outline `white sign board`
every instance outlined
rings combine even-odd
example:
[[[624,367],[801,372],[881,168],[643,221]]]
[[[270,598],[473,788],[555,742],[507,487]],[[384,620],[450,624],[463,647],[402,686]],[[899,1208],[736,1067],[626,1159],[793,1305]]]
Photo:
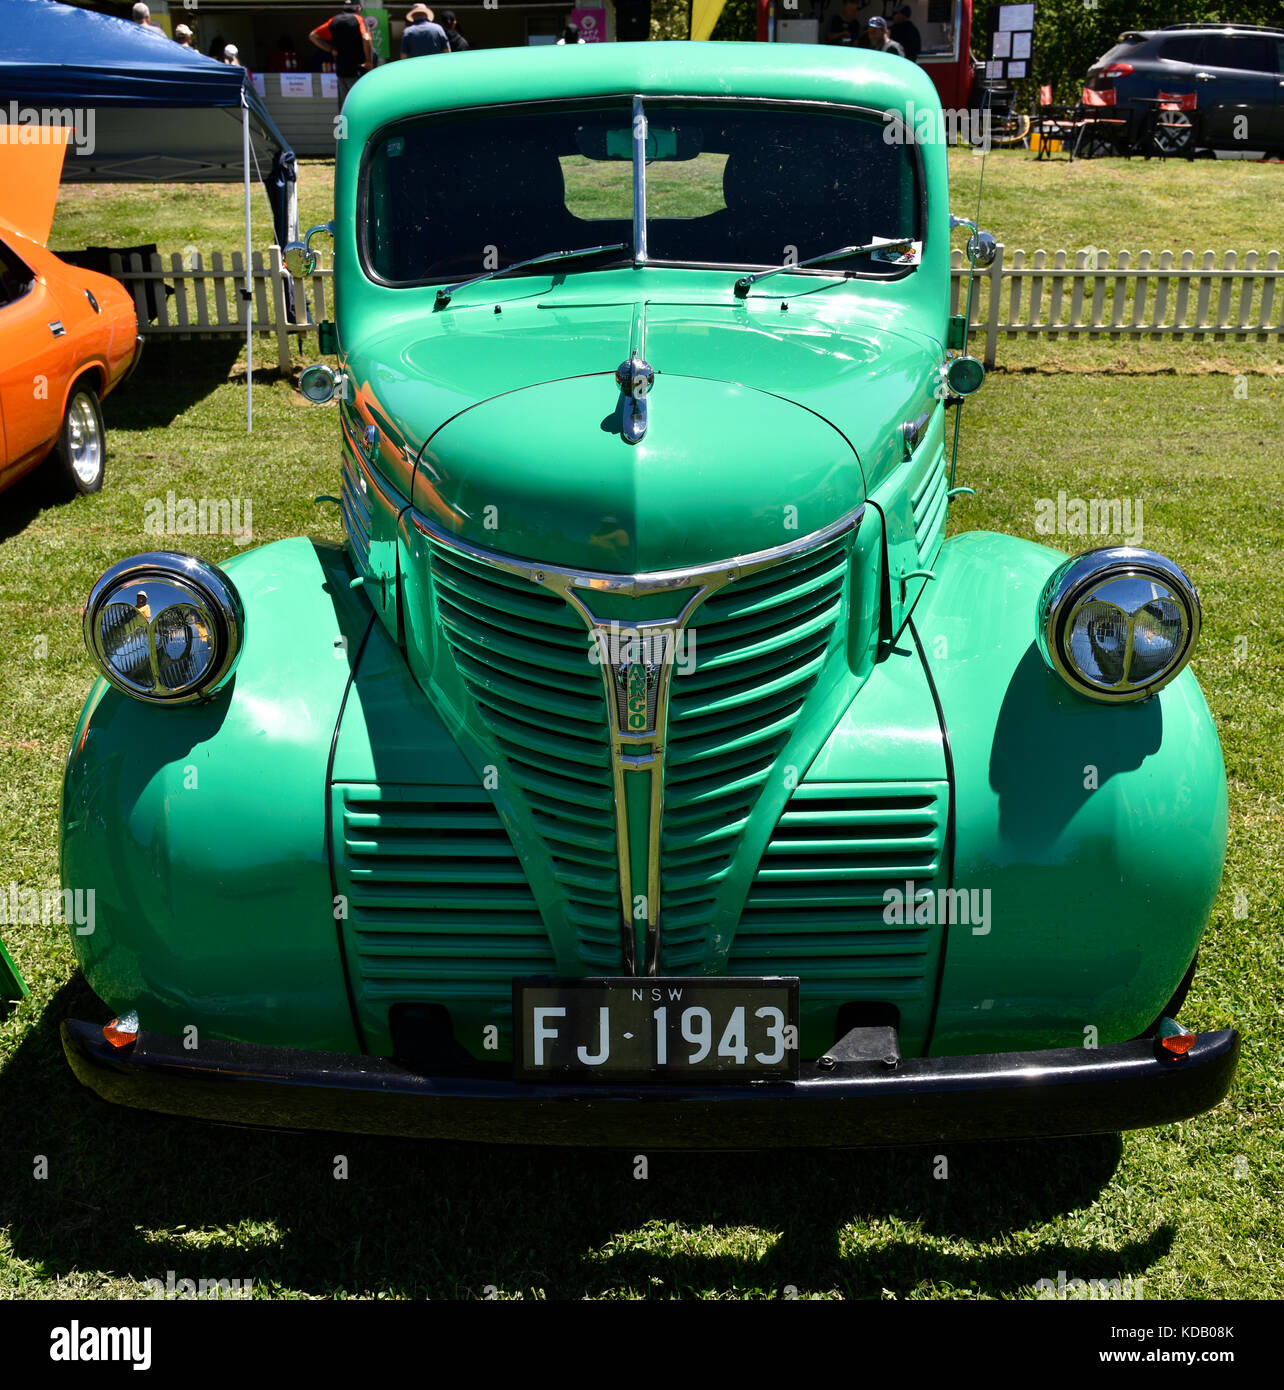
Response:
[[[999,27],[1000,31],[1033,31],[1035,4],[1005,4],[1000,6]]]

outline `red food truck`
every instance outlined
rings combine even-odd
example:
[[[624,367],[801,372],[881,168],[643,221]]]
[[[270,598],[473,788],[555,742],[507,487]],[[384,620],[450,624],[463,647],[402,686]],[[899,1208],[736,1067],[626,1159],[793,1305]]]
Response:
[[[973,84],[980,66],[973,58],[971,48],[973,0],[866,0],[862,4],[845,6],[841,0],[758,0],[758,40],[780,42],[868,44],[868,20],[877,15],[893,24],[893,13],[907,3],[922,47],[916,59],[931,78],[947,111],[971,108]]]

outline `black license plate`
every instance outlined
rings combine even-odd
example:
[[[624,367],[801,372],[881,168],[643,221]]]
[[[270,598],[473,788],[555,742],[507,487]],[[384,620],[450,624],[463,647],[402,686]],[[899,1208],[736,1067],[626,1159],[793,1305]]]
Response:
[[[629,977],[561,980],[517,980],[513,985],[516,1079],[527,1081],[574,1080],[678,1080],[712,1082],[794,1079],[798,1077],[798,979],[790,977]]]

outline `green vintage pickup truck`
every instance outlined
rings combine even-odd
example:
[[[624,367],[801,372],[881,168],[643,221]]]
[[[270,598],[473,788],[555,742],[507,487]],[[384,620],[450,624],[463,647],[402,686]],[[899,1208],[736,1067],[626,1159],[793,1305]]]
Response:
[[[876,1144],[1105,1131],[1189,1117],[1225,1095],[1239,1054],[1235,1031],[1196,1035],[1175,1020],[1223,868],[1227,793],[1218,736],[1188,663],[1201,621],[1195,587],[1169,559],[1129,546],[1065,555],[997,533],[946,534],[957,414],[985,377],[949,308],[951,233],[944,140],[923,138],[922,114],[940,107],[924,73],[894,56],[794,45],[611,44],[478,53],[430,72],[412,59],[362,78],[342,111],[334,220],[287,254],[306,273],[319,232],[333,234],[335,314],[320,336],[338,364],[307,369],[301,389],[337,412],[346,545],[296,538],[240,553],[223,566],[169,551],[124,559],[98,581],[85,608],[85,638],[102,671],[74,734],[63,807],[63,883],[96,892],[96,928],[72,940],[105,1017],[66,1023],[63,1044],[79,1078],[110,1101],[226,1121],[482,1140],[697,1148]],[[967,255],[984,265],[994,240],[967,223]]]

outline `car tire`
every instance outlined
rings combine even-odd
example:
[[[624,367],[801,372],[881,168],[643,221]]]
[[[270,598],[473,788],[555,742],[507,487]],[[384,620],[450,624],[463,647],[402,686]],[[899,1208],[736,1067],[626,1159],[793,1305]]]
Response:
[[[96,393],[86,381],[82,380],[75,385],[68,400],[57,442],[49,461],[57,476],[59,488],[68,497],[96,493],[101,489],[105,470],[105,432],[100,404]]]
[[[1166,112],[1168,120],[1162,128],[1157,128],[1151,135],[1150,144],[1152,154],[1159,157],[1182,157],[1188,152],[1193,136],[1194,127],[1192,118],[1185,112],[1177,111]]]

